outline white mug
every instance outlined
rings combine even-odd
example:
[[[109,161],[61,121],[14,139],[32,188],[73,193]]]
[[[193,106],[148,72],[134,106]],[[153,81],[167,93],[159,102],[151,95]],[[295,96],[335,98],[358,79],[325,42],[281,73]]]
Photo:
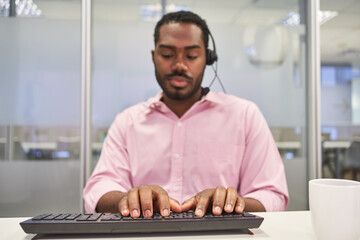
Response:
[[[315,179],[309,181],[309,200],[312,223],[314,230],[318,240],[360,240],[360,182],[341,179]]]

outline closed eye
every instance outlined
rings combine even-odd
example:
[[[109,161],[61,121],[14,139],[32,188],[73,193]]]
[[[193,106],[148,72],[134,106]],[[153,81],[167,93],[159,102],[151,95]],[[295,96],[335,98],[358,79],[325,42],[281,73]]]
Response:
[[[170,54],[162,54],[162,56],[163,58],[168,59],[172,57],[174,55]]]
[[[188,55],[187,58],[191,60],[195,60],[198,56]]]

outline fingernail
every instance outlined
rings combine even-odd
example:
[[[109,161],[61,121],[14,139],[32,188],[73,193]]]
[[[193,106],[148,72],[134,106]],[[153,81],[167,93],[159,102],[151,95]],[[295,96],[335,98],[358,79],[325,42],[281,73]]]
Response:
[[[201,209],[197,209],[195,213],[197,216],[202,216],[203,215],[203,211]]]
[[[214,213],[219,213],[220,214],[222,212],[220,207],[218,206],[216,206],[214,210],[216,212]]]
[[[146,210],[144,213],[144,217],[149,218],[151,217],[151,211],[150,210]]]
[[[169,211],[166,207],[164,210],[163,208],[163,214],[164,216],[168,216],[169,215]]]
[[[134,209],[132,212],[132,217],[138,217],[139,215],[139,213],[137,209]]]
[[[232,208],[231,204],[227,204],[225,209],[228,211],[231,211],[232,209]]]
[[[240,206],[237,206],[236,210],[240,212],[242,211],[242,205],[238,205]]]
[[[129,214],[129,210],[127,209],[123,209],[122,214],[123,215],[128,215]]]

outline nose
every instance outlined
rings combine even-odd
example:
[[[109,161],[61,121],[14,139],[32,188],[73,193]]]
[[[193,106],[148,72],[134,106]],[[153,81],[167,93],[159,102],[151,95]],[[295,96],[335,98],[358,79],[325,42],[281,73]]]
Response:
[[[178,73],[182,73],[188,71],[188,67],[186,65],[183,61],[182,57],[177,57],[175,62],[173,66],[172,67],[172,71]]]

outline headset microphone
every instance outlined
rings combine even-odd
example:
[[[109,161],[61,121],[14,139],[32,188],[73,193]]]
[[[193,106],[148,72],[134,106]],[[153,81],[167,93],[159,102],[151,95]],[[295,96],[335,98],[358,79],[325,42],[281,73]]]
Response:
[[[202,88],[201,91],[201,95],[204,96],[208,94],[210,90],[209,87],[204,87],[206,88]]]

